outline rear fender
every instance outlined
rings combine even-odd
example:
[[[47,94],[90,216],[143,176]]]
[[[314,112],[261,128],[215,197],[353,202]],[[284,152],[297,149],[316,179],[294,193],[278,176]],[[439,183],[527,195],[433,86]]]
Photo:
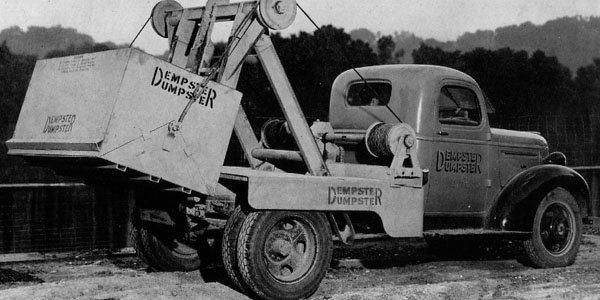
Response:
[[[570,168],[558,165],[545,164],[536,166],[523,171],[511,178],[495,199],[486,218],[485,227],[489,229],[500,230],[517,230],[530,231],[531,220],[539,203],[547,192],[556,187],[562,187],[569,191],[575,198],[579,206],[583,216],[587,215],[588,206],[590,199],[589,188],[584,178],[578,173]]]

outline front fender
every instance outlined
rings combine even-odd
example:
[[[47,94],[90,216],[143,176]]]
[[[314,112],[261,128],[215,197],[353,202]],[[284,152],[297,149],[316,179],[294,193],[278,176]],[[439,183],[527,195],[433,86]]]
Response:
[[[568,167],[557,165],[546,164],[536,166],[528,169],[512,177],[506,185],[496,197],[486,218],[485,227],[489,229],[500,230],[519,230],[530,231],[530,221],[539,203],[547,192],[556,187],[562,187],[569,191],[575,198],[580,207],[582,215],[586,215],[590,198],[589,189],[586,181],[580,174]]]

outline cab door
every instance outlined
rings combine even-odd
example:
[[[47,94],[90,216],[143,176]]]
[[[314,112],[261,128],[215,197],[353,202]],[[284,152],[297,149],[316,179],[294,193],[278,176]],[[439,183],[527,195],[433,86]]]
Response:
[[[487,118],[485,114],[483,98],[479,88],[468,82],[456,81],[446,81],[441,84],[435,107],[435,116],[436,128],[432,141],[432,159],[430,165],[430,176],[428,197],[426,203],[426,212],[457,215],[454,213],[476,214],[484,211],[487,194],[491,185],[489,164],[491,148],[491,135]]]

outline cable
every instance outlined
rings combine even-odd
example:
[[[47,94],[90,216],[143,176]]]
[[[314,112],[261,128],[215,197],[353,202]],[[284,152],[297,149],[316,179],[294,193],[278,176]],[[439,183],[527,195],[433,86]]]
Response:
[[[134,38],[131,42],[129,46],[130,49],[139,36],[150,20],[151,20],[152,16],[150,16],[143,25]]]
[[[353,70],[369,89],[372,94],[378,99],[380,99],[378,94],[377,92],[360,73],[354,66],[350,60],[345,54],[346,53],[342,52],[342,55],[346,61],[347,61],[351,68]],[[315,27],[317,31],[322,32],[321,28],[317,25],[307,12],[303,9],[299,3],[297,2],[297,6],[308,19]],[[381,101],[385,106],[400,123],[402,123],[401,119],[399,117],[389,106],[385,101]]]
[[[315,27],[318,31],[321,31],[320,27],[318,26],[308,14],[300,5],[297,1],[297,6],[308,19]]]

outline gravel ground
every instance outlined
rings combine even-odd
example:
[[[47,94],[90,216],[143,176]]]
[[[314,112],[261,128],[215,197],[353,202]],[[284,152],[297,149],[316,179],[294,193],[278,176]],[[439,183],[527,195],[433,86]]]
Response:
[[[585,234],[577,262],[572,267],[552,269],[534,269],[522,266],[514,260],[510,245],[494,244],[452,257],[439,257],[429,250],[423,240],[369,240],[360,242],[353,248],[337,245],[334,254],[335,258],[327,275],[316,294],[311,299],[338,299],[342,300],[383,299],[600,299],[600,235]],[[9,263],[0,265],[0,299],[90,299],[99,300],[144,299],[249,299],[230,288],[222,266],[215,265],[202,271],[188,272],[151,272],[146,265],[134,255],[104,256],[84,254],[67,259],[33,262]],[[597,233],[589,228],[585,233]]]

